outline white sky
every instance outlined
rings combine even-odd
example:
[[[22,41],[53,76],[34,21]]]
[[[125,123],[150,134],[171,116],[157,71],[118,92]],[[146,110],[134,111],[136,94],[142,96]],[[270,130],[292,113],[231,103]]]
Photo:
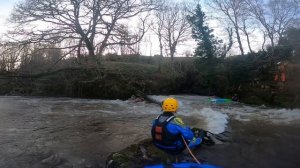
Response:
[[[22,0],[0,0],[0,36],[2,35],[1,34],[7,31],[8,25],[7,20],[15,4]],[[154,36],[154,33],[148,33],[143,40],[143,47],[142,51],[141,51],[143,55],[152,55],[159,54],[159,49],[158,40],[156,36]],[[217,37],[221,39],[226,40],[227,36],[224,32],[223,27],[224,29],[224,25],[215,20],[210,20],[209,24],[211,28],[215,29],[214,30],[214,33]],[[190,41],[178,46],[176,55],[179,56],[184,56],[184,53],[188,51],[188,52],[193,53],[195,47],[195,43],[191,37]],[[259,49],[262,39],[261,35],[258,32],[258,35],[253,37],[254,40],[255,37],[255,42],[253,39],[253,41],[252,48],[255,50]],[[231,51],[232,54],[239,54],[239,50],[237,44],[238,43],[235,43]],[[246,54],[248,50],[246,39],[242,37],[243,45],[245,52]],[[209,17],[210,13],[206,10],[205,6],[204,5],[203,9],[209,19]]]
[[[2,33],[6,31],[7,27],[7,25],[6,21],[8,18],[12,10],[15,3],[19,1],[20,0],[0,0],[0,33]]]

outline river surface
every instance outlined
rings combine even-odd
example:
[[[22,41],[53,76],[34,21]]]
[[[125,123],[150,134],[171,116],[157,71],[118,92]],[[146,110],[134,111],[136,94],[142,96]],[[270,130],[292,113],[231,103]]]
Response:
[[[154,103],[114,100],[79,99],[65,98],[45,98],[10,96],[0,96],[0,168],[47,168],[51,167],[66,168],[105,167],[105,161],[109,154],[123,149],[130,145],[150,137],[150,131],[152,120],[161,113],[160,107]],[[232,129],[233,142],[229,145],[219,145],[209,150],[203,150],[203,158],[224,167],[287,167],[292,168],[300,166],[300,109],[272,109],[261,106],[249,106],[238,103],[212,103],[208,97],[200,96],[179,95],[175,96],[180,102],[180,107],[178,113],[188,125],[205,129],[215,133],[220,133],[229,127]],[[154,99],[163,100],[165,96],[150,96]]]

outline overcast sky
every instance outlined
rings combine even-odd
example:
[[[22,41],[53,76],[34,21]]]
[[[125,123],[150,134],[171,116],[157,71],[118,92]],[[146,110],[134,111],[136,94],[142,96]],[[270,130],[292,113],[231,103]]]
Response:
[[[13,8],[14,4],[18,1],[20,0],[0,0],[0,16],[1,20],[2,20],[8,17],[10,13]]]
[[[14,5],[18,2],[23,0],[0,0],[0,35],[6,31],[8,26],[6,22],[14,6]],[[144,41],[144,50],[143,48],[142,54],[148,55],[152,55],[159,54],[159,50],[158,45],[158,41],[154,35],[153,37],[153,33],[148,33],[148,35],[146,35],[143,41]],[[224,25],[222,26],[218,21],[214,20],[210,20],[209,23],[210,27],[214,29],[214,34],[218,37],[223,40],[227,38],[227,35],[223,32],[222,28]],[[179,55],[183,56],[185,52],[190,51],[192,54],[195,46],[195,42],[190,42],[194,40],[191,39],[191,41],[185,44],[178,46],[177,52],[177,56],[180,56]],[[233,54],[237,54],[239,53],[238,46],[235,44],[232,49],[231,52]],[[256,38],[257,41],[253,41],[254,42],[253,47],[254,49],[259,47],[259,45],[255,45],[256,42],[259,44],[262,40],[260,38]],[[206,10],[205,4],[201,4],[204,5],[203,9],[207,16],[210,17],[210,13],[214,13],[215,12],[210,12]],[[243,38],[244,47],[247,53],[247,49],[246,44],[244,39]]]
[[[5,31],[7,27],[6,19],[8,18],[13,8],[14,4],[18,1],[20,0],[0,0],[0,33],[6,32]]]

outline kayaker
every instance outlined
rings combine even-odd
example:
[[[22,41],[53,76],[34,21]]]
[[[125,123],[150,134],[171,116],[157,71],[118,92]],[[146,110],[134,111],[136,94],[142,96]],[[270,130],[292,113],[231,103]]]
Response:
[[[232,97],[232,101],[234,101],[238,102],[239,100],[238,94],[234,94]]]
[[[162,103],[162,109],[163,113],[158,116],[153,123],[151,132],[154,145],[159,148],[170,154],[176,155],[182,152],[186,147],[184,143],[183,138],[191,149],[201,144],[202,140],[205,135],[204,131],[199,133],[199,137],[196,137],[190,127],[186,126],[183,122],[181,118],[175,116],[179,105],[177,100],[173,98],[166,98]]]

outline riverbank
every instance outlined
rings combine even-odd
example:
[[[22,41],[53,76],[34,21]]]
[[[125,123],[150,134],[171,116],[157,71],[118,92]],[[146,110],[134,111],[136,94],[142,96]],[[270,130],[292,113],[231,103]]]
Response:
[[[183,73],[171,68],[170,62],[165,62],[165,67],[161,67],[159,64],[135,63],[109,61],[105,61],[102,68],[84,67],[76,67],[60,69],[52,72],[39,73],[26,75],[15,74],[13,73],[4,75],[0,80],[1,85],[0,90],[0,95],[47,96],[70,97],[85,98],[116,99],[128,99],[138,91],[141,91],[148,94],[172,94],[179,93],[181,86],[185,84],[186,77]]]
[[[196,66],[194,62],[196,58],[176,58],[173,63],[169,58],[155,57],[131,56],[111,56],[104,59],[100,68],[94,66],[73,64],[54,69],[51,72],[46,69],[44,71],[38,70],[34,72],[23,71],[11,73],[6,72],[0,75],[0,95],[44,96],[84,98],[109,99],[119,99],[126,100],[139,92],[143,92],[149,95],[193,94],[209,96],[217,96],[223,98],[230,98],[235,94],[239,96],[239,101],[247,104],[262,105],[272,107],[295,108],[300,108],[300,93],[298,93],[298,85],[292,83],[297,83],[298,78],[290,78],[290,82],[283,84],[276,84],[273,82],[247,83],[240,85],[238,89],[234,88],[235,83],[230,81],[230,69],[221,69],[216,78],[208,85],[205,73],[200,71]],[[228,78],[221,77],[227,74]]]

